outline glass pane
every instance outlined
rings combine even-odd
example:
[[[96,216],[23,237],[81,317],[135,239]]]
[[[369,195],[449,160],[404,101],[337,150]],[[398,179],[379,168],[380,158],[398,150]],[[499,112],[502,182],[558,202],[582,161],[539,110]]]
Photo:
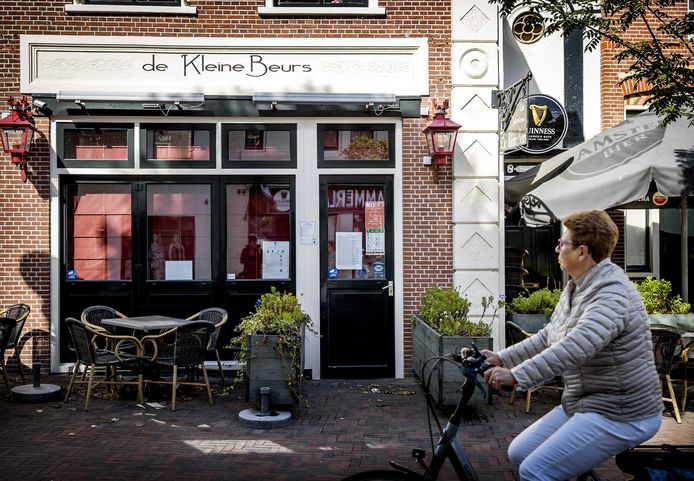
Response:
[[[149,185],[147,189],[148,274],[148,280],[209,280],[211,276],[211,232],[210,185]]]
[[[131,194],[129,185],[70,185],[67,190],[67,280],[130,280],[132,259],[131,226]]]
[[[333,160],[388,160],[390,156],[389,135],[388,130],[347,130],[336,129],[332,130],[323,130],[324,159],[328,161]]]
[[[263,161],[267,160],[280,161],[291,161],[290,131],[284,130],[280,131],[266,130],[230,130],[228,133],[228,160],[233,161]]]
[[[210,161],[210,130],[178,129],[163,127],[165,128],[152,128],[147,130],[147,160],[162,161]]]
[[[227,186],[227,244],[226,251],[227,279],[289,279],[291,245],[290,244],[290,186],[286,184],[236,184]]]
[[[63,137],[63,160],[103,160],[128,161],[128,131],[124,129],[102,128],[81,128],[79,129],[65,129]]]
[[[635,268],[642,270],[647,269],[648,259],[648,211],[644,209],[627,209],[625,219],[626,258],[627,268],[632,270]]]
[[[384,187],[380,185],[328,185],[328,279],[385,279],[385,216]]]
[[[109,5],[128,5],[151,6],[181,6],[181,0],[84,0],[84,4]]]
[[[275,0],[275,6],[284,7],[298,6],[321,7],[329,6],[330,7],[339,7],[343,6],[353,7],[357,6],[362,7],[368,7],[368,0]]]

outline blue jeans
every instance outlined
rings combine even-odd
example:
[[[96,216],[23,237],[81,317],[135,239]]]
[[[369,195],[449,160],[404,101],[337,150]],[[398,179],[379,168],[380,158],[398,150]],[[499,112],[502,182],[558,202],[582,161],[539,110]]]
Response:
[[[511,442],[508,452],[511,461],[518,467],[521,481],[564,481],[590,470],[616,454],[647,441],[659,430],[662,420],[661,414],[647,418],[626,422],[614,421],[596,413],[578,413],[568,416],[561,405],[555,408],[526,429]]]

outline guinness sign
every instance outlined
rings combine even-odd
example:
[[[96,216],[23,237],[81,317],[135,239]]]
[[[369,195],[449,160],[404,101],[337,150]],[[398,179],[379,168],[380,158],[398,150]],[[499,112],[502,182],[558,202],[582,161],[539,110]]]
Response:
[[[525,152],[536,154],[547,152],[556,147],[564,138],[568,129],[567,114],[563,106],[553,98],[546,95],[537,94],[535,95],[530,95],[527,100],[527,114],[528,118],[527,139],[527,146],[521,147]]]

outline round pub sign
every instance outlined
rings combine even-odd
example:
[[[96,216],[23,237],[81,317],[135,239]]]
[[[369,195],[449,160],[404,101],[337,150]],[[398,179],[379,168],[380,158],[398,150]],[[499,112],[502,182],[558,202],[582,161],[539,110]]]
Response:
[[[527,137],[527,146],[521,149],[529,153],[542,153],[550,151],[562,141],[566,134],[568,127],[567,114],[565,109],[560,103],[550,96],[538,94],[528,96],[527,103],[528,126]]]

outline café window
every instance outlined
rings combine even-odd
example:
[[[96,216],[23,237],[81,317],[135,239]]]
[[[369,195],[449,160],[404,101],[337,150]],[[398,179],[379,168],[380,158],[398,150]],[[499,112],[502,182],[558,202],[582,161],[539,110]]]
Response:
[[[648,209],[625,209],[625,237],[626,265],[628,273],[651,272],[650,259],[650,236],[651,232],[650,227],[651,221]]]
[[[279,7],[369,7],[369,0],[274,0],[274,6]]]
[[[215,154],[214,150],[215,138],[215,125],[158,124],[160,125],[142,124],[140,134],[141,165],[145,167],[162,168],[213,168],[215,164]]]
[[[173,6],[177,7],[182,6],[182,0],[82,0],[82,3],[86,5],[116,5],[139,6]]]
[[[266,184],[256,183],[228,184],[226,190],[227,213],[226,252],[227,280],[244,279],[290,279],[290,264],[292,248],[291,241],[291,215],[293,203],[290,184],[286,183]]]
[[[58,122],[57,127],[57,159],[59,167],[90,167],[129,168],[133,167],[133,144],[134,132],[132,124],[95,124]]]
[[[108,281],[131,280],[132,252],[131,186],[119,184],[78,184],[66,186],[66,277],[68,281]]]
[[[223,125],[222,130],[222,146],[223,163],[225,167],[240,168],[296,168],[296,124],[257,124],[245,125]]]
[[[148,280],[211,280],[211,226],[210,185],[153,184],[147,186]]]
[[[393,124],[356,124],[352,125],[336,124],[318,124],[318,167],[395,167],[394,138],[395,129]]]

